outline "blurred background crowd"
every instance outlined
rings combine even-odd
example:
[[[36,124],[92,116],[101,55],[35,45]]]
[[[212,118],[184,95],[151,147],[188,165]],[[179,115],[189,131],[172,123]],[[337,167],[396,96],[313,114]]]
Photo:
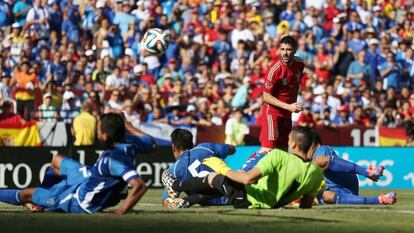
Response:
[[[334,127],[348,125],[400,127],[411,121],[414,114],[414,95],[412,90],[414,78],[414,6],[411,0],[388,1],[384,0],[293,0],[233,0],[229,1],[199,0],[139,0],[1,0],[0,5],[0,100],[1,107],[0,121],[16,113],[24,120],[63,121],[70,123],[83,112],[87,117],[116,109],[125,112],[128,119],[134,124],[162,122],[180,126],[215,125],[226,125],[226,133],[236,130],[241,134],[248,134],[248,126],[260,124],[260,109],[263,102],[261,95],[266,68],[277,57],[280,38],[288,34],[297,38],[299,46],[296,55],[304,59],[306,67],[302,79],[299,100],[304,106],[304,111],[293,116],[295,124],[311,127],[321,125]],[[171,40],[167,51],[161,56],[141,57],[140,40],[146,30],[154,27],[169,31]]]

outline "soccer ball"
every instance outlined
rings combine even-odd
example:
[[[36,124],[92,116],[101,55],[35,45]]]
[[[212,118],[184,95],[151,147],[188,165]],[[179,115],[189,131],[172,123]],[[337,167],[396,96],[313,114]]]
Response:
[[[156,28],[151,28],[145,33],[141,42],[141,48],[150,54],[155,55],[160,55],[164,53],[168,47],[170,38],[169,37],[169,33],[160,29]]]

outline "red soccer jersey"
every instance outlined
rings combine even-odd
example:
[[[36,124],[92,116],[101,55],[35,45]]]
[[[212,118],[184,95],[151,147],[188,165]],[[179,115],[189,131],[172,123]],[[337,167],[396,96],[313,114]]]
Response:
[[[265,79],[264,92],[267,92],[281,101],[290,104],[296,102],[298,94],[300,84],[300,80],[304,67],[304,63],[301,58],[295,56],[292,63],[289,67],[283,62],[281,57],[279,55],[276,60],[271,63],[266,72]],[[270,114],[285,117],[291,117],[291,112],[287,110],[280,108],[274,106],[264,102],[263,109],[265,114]]]

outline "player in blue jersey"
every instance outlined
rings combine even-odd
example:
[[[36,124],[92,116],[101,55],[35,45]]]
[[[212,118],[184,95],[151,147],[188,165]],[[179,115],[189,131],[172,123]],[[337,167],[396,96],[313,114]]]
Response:
[[[212,172],[211,168],[203,164],[202,161],[206,158],[213,156],[224,159],[229,155],[234,154],[235,150],[235,146],[224,144],[201,143],[194,147],[193,142],[193,136],[189,130],[178,128],[173,131],[171,135],[172,149],[176,162],[163,172],[162,178],[165,188],[162,198],[162,206],[168,206],[168,201],[173,200],[172,198],[178,197],[179,193],[175,193],[171,187],[171,184],[166,184],[173,179],[182,182],[195,177],[204,178]],[[201,194],[197,195],[192,195],[193,198],[198,198],[194,202],[204,205],[225,205],[229,204],[229,200],[221,196],[218,192],[217,194],[213,194],[205,195]],[[194,193],[186,193],[189,195]]]
[[[312,160],[318,163],[324,171],[324,176],[326,185],[326,189],[320,197],[318,201],[328,204],[379,204],[384,205],[393,204],[397,201],[395,192],[392,192],[378,196],[368,197],[359,196],[359,186],[357,176],[357,174],[368,178],[376,182],[377,182],[383,173],[384,167],[380,166],[375,168],[371,167],[371,166],[367,169],[349,161],[339,158],[337,154],[332,147],[326,145],[322,145],[322,142],[318,134],[314,131],[314,146],[310,153],[312,153]]]
[[[98,139],[107,148],[93,166],[89,168],[73,160],[60,156],[55,156],[52,162],[52,169],[55,175],[59,176],[60,180],[50,175],[45,177],[42,187],[19,190],[0,190],[0,201],[16,205],[31,203],[37,205],[50,211],[57,211],[73,213],[91,213],[98,212],[108,207],[116,205],[121,199],[126,198],[114,213],[118,215],[126,213],[129,210],[137,203],[147,190],[145,186],[144,182],[134,168],[135,154],[139,152],[149,152],[153,150],[155,146],[153,139],[136,129],[119,114],[113,113],[109,113],[100,116],[98,123],[97,131]],[[123,191],[127,190],[128,183],[130,187],[126,197]],[[134,135],[126,136],[125,131],[128,131]]]

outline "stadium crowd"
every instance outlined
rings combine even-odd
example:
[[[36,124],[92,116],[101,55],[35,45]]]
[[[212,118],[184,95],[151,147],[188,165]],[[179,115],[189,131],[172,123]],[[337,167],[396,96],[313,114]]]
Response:
[[[283,36],[290,35],[298,39],[297,55],[305,61],[305,71],[302,76],[300,100],[305,110],[295,116],[295,124],[310,127],[318,125],[333,126],[354,125],[399,127],[412,120],[414,113],[414,94],[412,88],[414,79],[414,1],[362,0],[312,0],[294,1],[272,0],[233,0],[229,1],[195,0],[139,0],[10,0],[0,2],[0,103],[13,102],[3,106],[0,120],[11,114],[7,108],[13,108],[25,120],[55,121],[60,120],[70,123],[83,110],[95,115],[117,109],[124,111],[133,124],[162,122],[177,125],[225,125],[233,112],[242,110],[243,118],[238,113],[232,122],[256,125],[259,121],[265,69],[278,54],[278,43]],[[161,56],[141,56],[140,41],[146,30],[154,27],[169,31],[171,39],[167,51]],[[240,127],[233,125],[226,128]]]

